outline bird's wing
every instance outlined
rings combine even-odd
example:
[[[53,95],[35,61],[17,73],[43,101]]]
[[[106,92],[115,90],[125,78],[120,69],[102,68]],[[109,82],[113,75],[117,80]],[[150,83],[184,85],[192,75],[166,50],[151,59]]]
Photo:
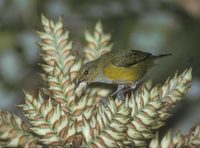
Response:
[[[152,55],[151,53],[139,51],[137,50],[126,50],[115,54],[114,55],[112,58],[112,64],[119,67],[127,67],[132,66],[141,62],[151,57]]]

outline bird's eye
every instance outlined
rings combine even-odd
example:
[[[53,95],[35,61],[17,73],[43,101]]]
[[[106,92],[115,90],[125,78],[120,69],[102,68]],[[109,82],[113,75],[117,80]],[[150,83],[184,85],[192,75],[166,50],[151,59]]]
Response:
[[[85,70],[84,73],[86,76],[88,74],[88,70]]]

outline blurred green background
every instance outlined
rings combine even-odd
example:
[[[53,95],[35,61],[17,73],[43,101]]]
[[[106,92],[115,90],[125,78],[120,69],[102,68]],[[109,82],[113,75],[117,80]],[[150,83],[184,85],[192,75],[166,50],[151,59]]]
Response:
[[[154,83],[158,82],[163,83],[166,78],[173,75],[177,69],[181,71],[189,67],[193,67],[193,76],[192,87],[185,99],[174,112],[174,116],[168,121],[167,127],[172,125],[174,130],[182,129],[185,133],[192,126],[200,121],[200,48],[200,0],[162,0],[158,1],[154,0],[95,0],[91,1],[87,0],[70,0],[66,1],[58,0],[0,0],[0,108],[15,112],[19,111],[13,106],[23,102],[23,96],[22,89],[31,90],[36,90],[41,83],[41,80],[37,73],[41,70],[37,63],[41,61],[39,54],[40,50],[36,43],[39,40],[34,30],[41,30],[40,17],[42,13],[49,18],[56,20],[58,16],[63,15],[65,22],[65,28],[71,30],[71,38],[75,43],[75,48],[82,50],[85,44],[84,39],[84,31],[87,29],[92,30],[97,21],[101,19],[106,32],[112,33],[112,40],[114,44],[114,49],[137,49],[154,53],[154,54],[165,53],[173,53],[173,56],[160,60],[157,66],[151,70],[146,79],[153,79]]]

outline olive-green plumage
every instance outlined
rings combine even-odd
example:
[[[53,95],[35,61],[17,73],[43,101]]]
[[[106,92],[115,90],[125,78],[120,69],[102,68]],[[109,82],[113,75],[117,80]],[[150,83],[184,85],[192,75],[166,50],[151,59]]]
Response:
[[[122,84],[122,85],[133,84],[141,80],[148,71],[154,64],[154,61],[159,58],[171,55],[171,54],[152,55],[151,53],[139,51],[137,50],[124,50],[120,51],[116,51],[108,52],[102,55],[97,59],[93,61],[87,63],[83,65],[80,71],[78,78],[78,82],[80,82],[84,81],[88,83],[97,82],[105,83]]]

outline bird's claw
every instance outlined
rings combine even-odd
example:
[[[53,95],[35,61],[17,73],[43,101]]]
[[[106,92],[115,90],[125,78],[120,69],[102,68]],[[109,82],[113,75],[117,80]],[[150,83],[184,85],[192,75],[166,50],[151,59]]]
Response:
[[[124,101],[125,99],[125,97],[123,93],[122,92],[118,92],[116,96],[116,98],[120,101]]]
[[[103,108],[108,109],[108,104],[109,102],[108,97],[103,97],[100,101],[100,103],[105,107]]]

